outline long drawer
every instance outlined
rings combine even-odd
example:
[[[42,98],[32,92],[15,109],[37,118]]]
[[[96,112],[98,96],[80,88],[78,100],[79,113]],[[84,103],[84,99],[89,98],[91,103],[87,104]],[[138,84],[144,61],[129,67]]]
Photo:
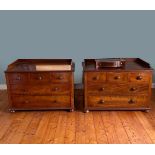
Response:
[[[36,85],[32,84],[34,85],[10,85],[11,93],[14,94],[29,95],[65,95],[70,94],[70,85],[68,84],[51,84],[45,85],[37,84],[39,85],[34,84]]]
[[[132,95],[134,95],[136,93],[139,95],[147,95],[149,92],[149,84],[135,84],[131,83],[127,84],[122,84],[114,83],[116,84],[104,83],[106,84],[100,83],[101,84],[97,83],[99,84],[92,84],[87,86],[87,90],[89,94],[95,94],[99,95],[100,93],[100,95],[105,94],[120,95],[124,94],[129,95],[127,94]]]
[[[12,107],[15,108],[20,108],[18,109],[23,108],[21,109],[25,108],[29,109],[34,108],[48,108],[52,107],[50,108],[70,107],[70,96],[35,96],[19,95],[13,95],[15,96],[11,96],[12,102]]]
[[[8,74],[8,79],[10,84],[25,84],[29,83],[34,84],[43,84],[51,82],[52,83],[67,83],[71,82],[71,76],[72,76],[71,72],[38,72],[36,73],[8,73],[7,76]]]
[[[90,107],[94,107],[111,108],[133,108],[146,107],[150,104],[148,102],[148,97],[146,96],[139,96],[141,97],[133,96],[95,96],[91,95],[87,97],[88,102],[87,100],[88,105],[86,106]]]

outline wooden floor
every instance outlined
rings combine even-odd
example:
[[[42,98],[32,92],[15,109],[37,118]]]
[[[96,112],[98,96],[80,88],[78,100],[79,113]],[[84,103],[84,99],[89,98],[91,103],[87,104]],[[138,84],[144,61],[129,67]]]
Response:
[[[47,111],[23,112],[9,113],[7,110],[8,104],[7,95],[6,91],[0,91],[0,143],[56,143],[60,144],[67,143],[75,143],[79,144],[90,143],[95,143],[116,144],[121,143],[125,144],[132,143],[142,143],[146,144],[155,143],[155,95],[152,97],[152,110],[148,113],[143,112],[139,111],[134,112],[122,111],[98,111],[90,112],[86,114],[79,111],[75,112],[57,111]],[[155,93],[155,90],[152,91],[154,95]]]

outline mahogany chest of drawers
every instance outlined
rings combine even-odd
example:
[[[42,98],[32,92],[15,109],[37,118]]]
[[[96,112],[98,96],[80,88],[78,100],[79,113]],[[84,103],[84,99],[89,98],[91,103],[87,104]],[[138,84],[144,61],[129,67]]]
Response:
[[[68,109],[73,112],[74,106],[74,64],[71,59],[19,59],[14,62],[10,64],[5,72],[8,90],[9,104],[10,105],[9,109],[12,113],[16,110],[37,110],[46,109],[44,110],[53,109]]]
[[[153,70],[148,63],[138,58],[123,58],[126,62],[125,67],[121,68],[107,68],[97,69],[95,65],[95,59],[85,59],[83,63],[83,72],[84,94],[84,107],[86,113],[90,110],[149,110],[150,108],[150,101],[152,81],[152,72]]]

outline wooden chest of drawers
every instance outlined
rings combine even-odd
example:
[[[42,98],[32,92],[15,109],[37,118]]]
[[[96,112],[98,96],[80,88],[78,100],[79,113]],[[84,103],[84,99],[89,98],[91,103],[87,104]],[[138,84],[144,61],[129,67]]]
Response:
[[[125,58],[126,62],[126,64],[124,68],[108,68],[96,69],[95,64],[95,59],[85,59],[83,63],[83,72],[84,94],[84,107],[86,113],[90,110],[149,110],[150,108],[150,101],[152,81],[152,72],[153,70],[148,63],[138,58]]]
[[[37,110],[46,109],[44,110],[53,109],[68,109],[73,112],[74,108],[74,64],[71,59],[19,59],[8,66],[7,70],[5,71],[8,90],[9,101],[10,105],[10,111],[14,112],[16,110]]]

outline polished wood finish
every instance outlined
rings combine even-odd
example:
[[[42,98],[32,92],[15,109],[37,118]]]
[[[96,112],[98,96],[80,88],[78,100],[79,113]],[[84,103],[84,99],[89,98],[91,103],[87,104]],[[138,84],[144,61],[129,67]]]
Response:
[[[71,59],[20,59],[7,66],[9,67],[7,69],[5,72],[8,90],[9,101],[10,105],[9,109],[13,112],[16,110],[37,110],[60,109],[68,109],[71,111],[75,110],[74,109],[74,64]],[[56,69],[56,65],[61,66],[63,69],[63,65],[67,65],[68,68],[70,64],[70,69],[69,71],[67,67],[62,70],[60,70],[60,66],[58,70],[52,70],[52,66],[53,64]],[[37,66],[44,68],[46,69],[41,71],[37,69]]]
[[[106,58],[104,59],[95,59],[96,67],[96,69],[103,68],[108,68],[106,67],[111,68],[120,68],[125,67],[126,60],[125,59],[117,58]]]
[[[45,144],[51,144],[55,143],[62,144],[87,144],[91,143],[104,144],[155,144],[155,90],[153,90],[153,94],[151,102],[151,109],[149,113],[138,111],[92,111],[86,114],[82,112],[82,108],[72,113],[65,111],[32,111],[28,112],[24,111],[13,113],[8,113],[8,96],[6,91],[0,91],[0,143],[3,144]],[[78,88],[78,94],[82,94],[81,88]],[[79,102],[75,104],[81,104]]]
[[[89,112],[89,110],[149,110],[150,108],[150,101],[152,81],[152,72],[153,70],[148,63],[138,58],[123,58],[124,61],[125,59],[125,66],[122,68],[112,68],[108,67],[104,68],[97,68],[95,67],[96,63],[96,59],[86,59],[83,63],[83,74],[84,94],[84,107],[85,112]]]

